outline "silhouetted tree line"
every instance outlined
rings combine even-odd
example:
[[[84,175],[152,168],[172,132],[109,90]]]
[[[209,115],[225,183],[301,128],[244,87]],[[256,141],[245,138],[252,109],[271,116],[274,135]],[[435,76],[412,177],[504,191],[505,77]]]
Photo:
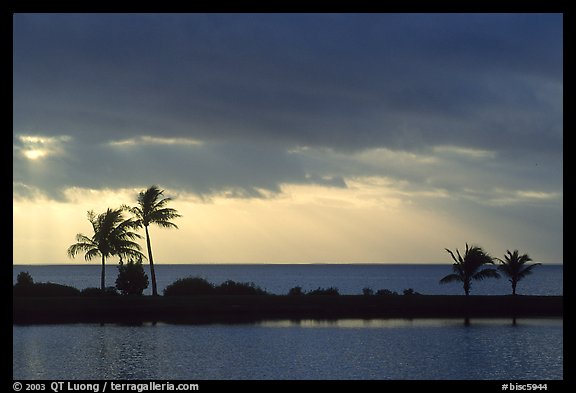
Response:
[[[141,295],[144,288],[133,284],[126,286],[126,282],[135,281],[128,276],[132,276],[132,272],[124,273],[119,273],[117,281],[117,287],[107,287],[103,290],[100,288],[91,287],[80,290],[74,287],[50,282],[46,283],[35,283],[28,272],[20,272],[17,277],[17,281],[13,288],[13,296],[26,297],[58,297],[81,296],[93,297],[94,296],[117,296],[120,294],[117,289],[123,294],[128,295]],[[141,274],[136,274],[136,280]]]
[[[73,287],[54,283],[35,283],[31,275],[27,272],[20,272],[17,277],[17,282],[13,288],[14,296],[114,296],[122,295],[142,295],[144,289],[148,288],[148,277],[144,271],[141,259],[129,259],[127,263],[120,262],[116,282],[116,287],[96,288],[86,288],[81,291]],[[219,285],[215,285],[200,277],[187,277],[175,281],[167,286],[164,290],[164,296],[194,296],[227,295],[231,296],[246,295],[273,295],[251,282],[236,282],[232,280],[228,280]],[[514,296],[517,282],[531,273],[531,269],[540,263],[525,266],[526,261],[532,260],[526,255],[518,256],[517,250],[510,252],[497,268],[509,277],[512,284]],[[319,287],[306,293],[301,286],[295,286],[288,291],[287,296],[336,296],[340,295],[338,288],[334,287],[323,288]],[[486,255],[467,247],[467,251],[462,258],[457,250],[459,264],[456,269],[469,275],[471,280],[479,276],[467,264],[480,254]],[[363,296],[400,296],[397,292],[386,289],[380,289],[376,291],[366,286],[362,291]],[[412,288],[403,289],[403,296],[421,295]],[[443,282],[460,281],[460,279],[452,278],[447,281],[445,276]],[[489,277],[495,277],[494,273],[490,273]],[[470,289],[470,283],[464,287]],[[523,265],[523,270],[517,267]],[[461,281],[466,283],[466,277]]]
[[[14,296],[104,296],[133,295],[142,295],[143,290],[148,287],[148,278],[143,269],[141,260],[131,260],[125,264],[120,262],[118,277],[116,281],[116,287],[106,287],[103,292],[101,288],[88,287],[82,290],[69,286],[51,283],[34,283],[32,276],[27,272],[20,272],[17,277],[17,282],[14,286]],[[200,277],[187,277],[175,281],[167,286],[164,290],[164,296],[199,296],[222,295],[228,296],[251,295],[273,295],[251,282],[238,282],[231,280],[225,281],[219,285],[215,285]],[[291,296],[336,296],[340,295],[338,288],[334,287],[324,288],[319,287],[306,293],[299,285],[290,289],[286,295]],[[385,289],[380,289],[375,294],[385,296],[397,296],[398,293]],[[421,295],[410,288],[403,290],[403,295]],[[365,287],[362,291],[363,295],[374,295],[374,290]]]

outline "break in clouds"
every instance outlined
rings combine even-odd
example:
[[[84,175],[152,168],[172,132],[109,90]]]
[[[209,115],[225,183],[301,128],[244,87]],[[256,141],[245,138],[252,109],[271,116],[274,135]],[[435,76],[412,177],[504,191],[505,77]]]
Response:
[[[157,183],[171,189],[206,196],[224,193],[236,197],[265,197],[280,192],[283,184],[316,184],[344,188],[351,179],[386,178],[398,191],[413,195],[445,195],[491,205],[557,203],[562,193],[562,96],[563,92],[562,15],[547,14],[389,14],[288,15],[248,14],[237,15],[161,14],[15,14],[14,19],[13,157],[15,198],[42,194],[54,199],[63,199],[66,187],[99,188],[141,187]]]

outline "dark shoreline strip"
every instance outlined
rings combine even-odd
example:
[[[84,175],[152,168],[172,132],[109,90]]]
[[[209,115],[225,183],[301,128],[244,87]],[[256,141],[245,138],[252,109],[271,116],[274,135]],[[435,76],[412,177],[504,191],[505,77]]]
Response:
[[[137,297],[17,297],[13,297],[13,324],[100,323],[130,323],[153,322],[184,323],[239,323],[286,319],[335,319],[354,318],[365,319],[388,318],[518,318],[563,317],[563,296],[451,296],[429,295],[405,296],[289,296],[265,295],[253,296]]]

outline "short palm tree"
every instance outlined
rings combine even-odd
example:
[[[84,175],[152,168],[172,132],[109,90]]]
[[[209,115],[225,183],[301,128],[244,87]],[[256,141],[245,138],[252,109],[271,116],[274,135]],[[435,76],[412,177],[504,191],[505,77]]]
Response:
[[[122,209],[112,209],[108,208],[106,212],[97,215],[92,211],[88,211],[88,219],[92,225],[94,233],[91,238],[81,233],[76,234],[76,243],[72,245],[68,248],[67,253],[70,258],[74,258],[78,254],[84,251],[86,262],[100,256],[101,258],[102,267],[101,272],[101,288],[103,292],[105,288],[105,265],[106,259],[113,255],[124,256],[142,256],[140,251],[141,247],[133,240],[141,236],[130,230],[137,227],[136,222],[130,219],[124,219]]]
[[[525,265],[533,260],[526,254],[520,255],[518,250],[514,250],[514,252],[507,251],[507,255],[505,255],[505,260],[498,259],[501,264],[498,268],[505,276],[509,277],[512,287],[512,294],[516,296],[516,288],[518,282],[528,275],[532,274],[532,269],[536,266],[541,265],[541,263],[537,263]]]
[[[488,268],[480,269],[485,265],[494,264],[492,257],[481,248],[477,246],[470,247],[466,243],[466,249],[463,257],[456,248],[456,255],[448,249],[445,249],[451,256],[455,263],[453,263],[453,273],[446,276],[439,281],[442,284],[458,281],[463,283],[463,288],[467,297],[470,292],[472,280],[480,281],[487,278],[499,278],[500,276],[495,268]]]
[[[164,190],[159,189],[155,184],[146,190],[139,193],[137,200],[139,206],[133,207],[124,206],[124,208],[130,211],[136,217],[135,221],[139,227],[144,226],[145,230],[148,255],[152,285],[152,292],[153,296],[158,296],[155,271],[148,226],[153,223],[165,228],[178,228],[176,224],[172,223],[171,220],[182,216],[174,209],[165,207],[172,198],[162,198]]]

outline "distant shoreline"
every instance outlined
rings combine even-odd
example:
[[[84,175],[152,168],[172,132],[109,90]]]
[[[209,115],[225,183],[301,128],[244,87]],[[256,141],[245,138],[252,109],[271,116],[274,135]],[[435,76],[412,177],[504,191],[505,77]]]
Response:
[[[134,297],[124,296],[100,297],[13,297],[13,324],[19,325],[34,324],[99,323],[132,323],[157,322],[194,324],[211,323],[241,323],[288,319],[315,319],[322,320],[355,318],[364,319],[403,318],[563,318],[563,296],[509,296],[418,295],[410,296],[365,296],[361,295],[313,296],[262,295],[258,296],[161,296],[157,297],[145,296]]]

